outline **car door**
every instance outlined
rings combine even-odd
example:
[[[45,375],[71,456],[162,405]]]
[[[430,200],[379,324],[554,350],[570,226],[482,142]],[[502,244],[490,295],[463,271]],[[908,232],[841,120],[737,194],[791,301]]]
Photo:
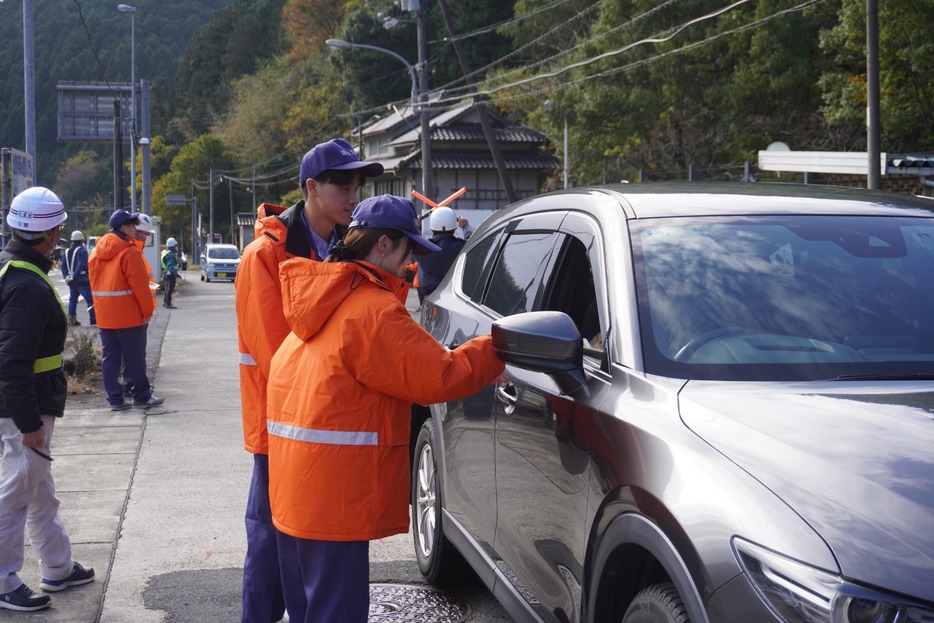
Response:
[[[452,350],[474,336],[489,333],[494,318],[527,310],[537,304],[542,292],[544,275],[553,258],[556,241],[560,238],[555,232],[565,213],[561,212],[514,219],[470,247],[456,266],[452,278],[458,288],[437,290],[427,301],[423,326]],[[484,550],[491,550],[497,521],[494,422],[493,417],[495,384],[491,384],[479,392],[463,399],[432,406],[433,418],[441,423],[443,449],[442,458],[445,509]]]
[[[545,621],[578,621],[588,536],[587,503],[592,462],[591,451],[597,410],[610,387],[605,354],[599,347],[608,327],[605,302],[598,299],[593,266],[600,263],[595,222],[573,213],[563,223],[552,262],[547,265],[543,280],[542,294],[529,311],[548,310],[565,312],[572,318],[585,338],[585,365],[589,377],[586,395],[563,396],[549,376],[508,366],[497,385],[494,406],[496,449],[497,531],[494,545],[501,570],[532,609]]]

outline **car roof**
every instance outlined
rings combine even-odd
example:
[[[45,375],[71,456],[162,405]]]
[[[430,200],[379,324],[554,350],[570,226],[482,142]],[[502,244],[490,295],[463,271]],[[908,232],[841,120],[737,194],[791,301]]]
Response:
[[[629,219],[688,216],[812,214],[892,215],[934,217],[934,199],[864,189],[832,186],[778,183],[700,182],[651,182],[634,184],[623,183],[570,189],[540,195],[550,197],[590,195],[596,194],[613,197],[622,205]],[[535,197],[514,204],[521,211],[521,206],[534,209]],[[580,201],[572,207],[581,207]]]

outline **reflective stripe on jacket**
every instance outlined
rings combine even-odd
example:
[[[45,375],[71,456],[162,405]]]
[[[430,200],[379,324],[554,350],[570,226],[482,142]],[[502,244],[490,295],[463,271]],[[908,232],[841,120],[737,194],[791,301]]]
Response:
[[[304,202],[300,202],[291,208],[265,203],[258,208],[258,218],[254,228],[255,240],[244,249],[235,279],[238,331],[241,402],[245,450],[255,454],[268,454],[266,419],[266,387],[272,357],[290,330],[283,314],[279,264],[290,257],[314,258],[314,251],[308,241],[304,226],[298,214],[304,207]]]
[[[125,236],[110,232],[100,238],[89,261],[89,272],[97,323],[103,329],[118,329],[140,326],[153,314],[153,303],[149,278],[150,270],[141,252],[134,242]]]
[[[478,392],[504,369],[495,355],[489,335],[472,340],[450,352],[413,320],[403,304],[409,287],[401,280],[367,263],[320,263],[296,258],[285,261],[280,267],[285,315],[292,330],[273,358],[269,383],[268,408],[270,495],[274,523],[279,530],[299,538],[336,541],[371,540],[408,531],[410,412],[412,403],[427,404],[457,399]]]

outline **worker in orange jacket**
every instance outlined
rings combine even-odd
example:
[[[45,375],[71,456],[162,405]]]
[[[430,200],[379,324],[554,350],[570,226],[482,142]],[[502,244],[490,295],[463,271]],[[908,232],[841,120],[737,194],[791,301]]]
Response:
[[[381,175],[383,165],[360,160],[348,142],[342,139],[334,139],[313,147],[303,158],[299,178],[304,199],[288,209],[272,204],[261,204],[255,228],[255,239],[244,250],[235,281],[238,329],[242,416],[245,448],[255,456],[246,512],[247,552],[244,564],[242,603],[242,623],[280,621],[285,610],[276,537],[269,506],[266,407],[266,395],[271,359],[289,330],[283,311],[279,277],[279,264],[292,256],[317,261],[327,256],[330,247],[339,241],[358,202],[357,192],[366,177]]]
[[[404,305],[409,287],[403,276],[411,255],[435,252],[439,248],[421,236],[411,201],[400,197],[385,195],[363,200],[355,209],[346,236],[324,263],[291,258],[280,266],[284,312],[291,329],[272,361],[268,392],[269,489],[274,524],[278,530],[286,602],[290,620],[366,623],[368,612],[368,541],[408,531],[410,410],[413,402],[424,404],[454,400],[479,391],[503,371],[503,363],[496,357],[489,334],[469,341],[450,352],[413,320]]]
[[[102,345],[101,367],[104,384],[112,410],[119,411],[133,406],[145,408],[162,404],[165,399],[154,396],[146,371],[146,327],[153,314],[152,296],[149,285],[149,273],[142,253],[136,244],[136,230],[139,223],[140,213],[129,213],[122,209],[114,212],[110,218],[111,231],[100,238],[89,260],[89,273]],[[124,373],[130,380],[133,390],[133,405],[124,400],[123,388],[118,378],[123,358],[127,361]]]

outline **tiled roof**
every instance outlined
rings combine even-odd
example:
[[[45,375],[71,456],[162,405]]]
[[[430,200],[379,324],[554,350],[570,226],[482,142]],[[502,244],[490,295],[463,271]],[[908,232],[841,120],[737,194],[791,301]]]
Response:
[[[431,134],[432,140],[485,142],[485,136],[481,125],[471,124],[463,124],[432,128]],[[524,126],[513,126],[506,128],[494,128],[494,134],[497,141],[503,143],[525,143],[544,144],[549,141],[544,134]]]
[[[437,169],[495,169],[495,164],[492,156],[489,151],[466,151],[432,151],[432,168]],[[552,170],[560,168],[560,161],[556,156],[542,152],[503,152],[503,157],[506,168],[512,170]],[[421,150],[416,150],[399,163],[399,168],[414,169],[421,169]]]

